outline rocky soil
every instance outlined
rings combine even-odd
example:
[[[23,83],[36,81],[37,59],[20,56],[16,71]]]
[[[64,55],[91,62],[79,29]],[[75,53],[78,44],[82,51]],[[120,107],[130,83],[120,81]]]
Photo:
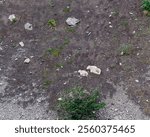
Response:
[[[54,109],[60,92],[75,86],[81,86],[88,90],[98,88],[101,94],[102,99],[106,104],[106,108],[102,110],[98,113],[98,119],[117,119],[121,120],[126,119],[150,119],[150,17],[144,16],[140,8],[140,0],[62,0],[0,0],[0,119],[57,119],[58,117]],[[70,25],[65,21],[69,18],[73,18],[78,20],[73,20]],[[87,66],[95,66],[97,69],[87,70]]]

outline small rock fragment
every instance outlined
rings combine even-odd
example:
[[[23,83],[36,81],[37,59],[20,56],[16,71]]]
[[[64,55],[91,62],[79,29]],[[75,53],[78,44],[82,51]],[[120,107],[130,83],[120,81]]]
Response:
[[[88,76],[88,72],[84,70],[79,70],[78,73],[80,73],[81,76],[87,77]]]
[[[75,27],[80,21],[81,20],[74,18],[76,17],[69,17],[66,21],[66,23],[70,26]]]
[[[30,31],[33,30],[32,24],[28,23],[27,23],[24,25],[25,29]]]
[[[133,13],[131,12],[128,13],[131,15],[133,15]]]
[[[61,101],[62,99],[63,98],[58,98],[58,101]]]
[[[101,69],[95,66],[89,66],[88,65],[87,70],[90,70],[90,72],[95,74],[100,75],[101,73]]]
[[[11,14],[13,15],[9,15],[8,19],[12,22],[16,21],[16,17],[15,14]]]
[[[24,43],[22,42],[23,41],[19,42],[19,45],[22,47],[24,47]]]
[[[139,80],[135,80],[136,83],[139,83]]]
[[[26,64],[30,63],[30,59],[28,58],[24,60],[24,63],[28,63]]]
[[[136,32],[137,31],[133,31],[132,34],[135,34]]]
[[[120,61],[119,65],[122,66],[122,63]]]
[[[113,28],[113,26],[111,25],[109,25],[109,28]]]

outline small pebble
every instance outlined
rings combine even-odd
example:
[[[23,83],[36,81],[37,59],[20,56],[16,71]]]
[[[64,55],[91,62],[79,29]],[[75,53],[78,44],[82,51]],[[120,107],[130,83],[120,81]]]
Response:
[[[19,42],[19,45],[22,47],[24,47],[24,43],[22,42],[23,41]]]
[[[139,83],[139,80],[135,80],[136,83]]]
[[[8,19],[12,22],[16,20],[16,18],[15,14],[11,14],[13,15],[9,15]]]
[[[137,32],[133,31],[132,34],[135,34]]]
[[[113,26],[111,25],[108,26],[111,28],[113,28]]]
[[[24,26],[25,29],[30,31],[33,30],[32,24],[28,23],[27,22]]]
[[[61,101],[62,99],[63,98],[58,98],[58,101]]]
[[[24,60],[24,63],[28,63],[26,64],[30,63],[30,59],[28,58]]]

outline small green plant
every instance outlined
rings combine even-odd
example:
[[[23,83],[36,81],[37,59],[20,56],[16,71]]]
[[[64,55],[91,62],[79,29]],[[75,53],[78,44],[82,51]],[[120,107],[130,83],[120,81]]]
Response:
[[[69,44],[70,42],[70,40],[66,38],[65,37],[63,44],[65,46]]]
[[[57,26],[57,21],[55,19],[51,19],[49,20],[48,21],[48,25],[53,28]]]
[[[48,88],[52,82],[51,80],[46,79],[45,81],[44,79],[43,86],[44,88]]]
[[[74,27],[67,27],[66,30],[68,32],[74,33],[76,31]]]
[[[59,101],[58,103],[57,110],[60,117],[61,118],[67,120],[85,120],[96,119],[96,111],[97,111],[105,107],[105,103],[98,103],[100,97],[98,91],[94,90],[95,91],[88,92],[82,88],[80,87],[75,87],[65,92],[65,93],[62,97],[57,100]]]
[[[150,12],[150,0],[143,0],[142,3],[142,9]]]
[[[123,44],[119,49],[120,54],[123,55],[130,55],[132,53],[132,49],[131,45],[127,44]]]
[[[63,64],[59,63],[58,63],[54,66],[57,68],[63,68],[64,67]]]
[[[55,57],[59,57],[61,53],[61,49],[53,48],[48,48],[48,50],[47,50],[51,55]]]
[[[144,14],[148,16],[150,16],[150,0],[143,0],[142,2],[142,6],[141,6]]]

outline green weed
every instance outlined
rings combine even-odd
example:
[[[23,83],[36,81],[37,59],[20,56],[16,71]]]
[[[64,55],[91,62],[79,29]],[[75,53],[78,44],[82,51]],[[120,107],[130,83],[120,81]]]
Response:
[[[55,19],[51,19],[49,20],[48,21],[48,25],[53,28],[57,26],[57,23]]]
[[[70,120],[85,120],[96,119],[96,111],[97,111],[105,107],[105,103],[98,103],[98,99],[100,98],[98,91],[94,90],[95,91],[88,92],[82,88],[80,87],[75,87],[65,92],[63,96],[62,94],[62,97],[58,99],[58,103],[57,110],[59,115],[61,119]]]
[[[132,49],[131,45],[127,44],[123,44],[119,49],[120,54],[123,55],[130,55],[132,53]]]

